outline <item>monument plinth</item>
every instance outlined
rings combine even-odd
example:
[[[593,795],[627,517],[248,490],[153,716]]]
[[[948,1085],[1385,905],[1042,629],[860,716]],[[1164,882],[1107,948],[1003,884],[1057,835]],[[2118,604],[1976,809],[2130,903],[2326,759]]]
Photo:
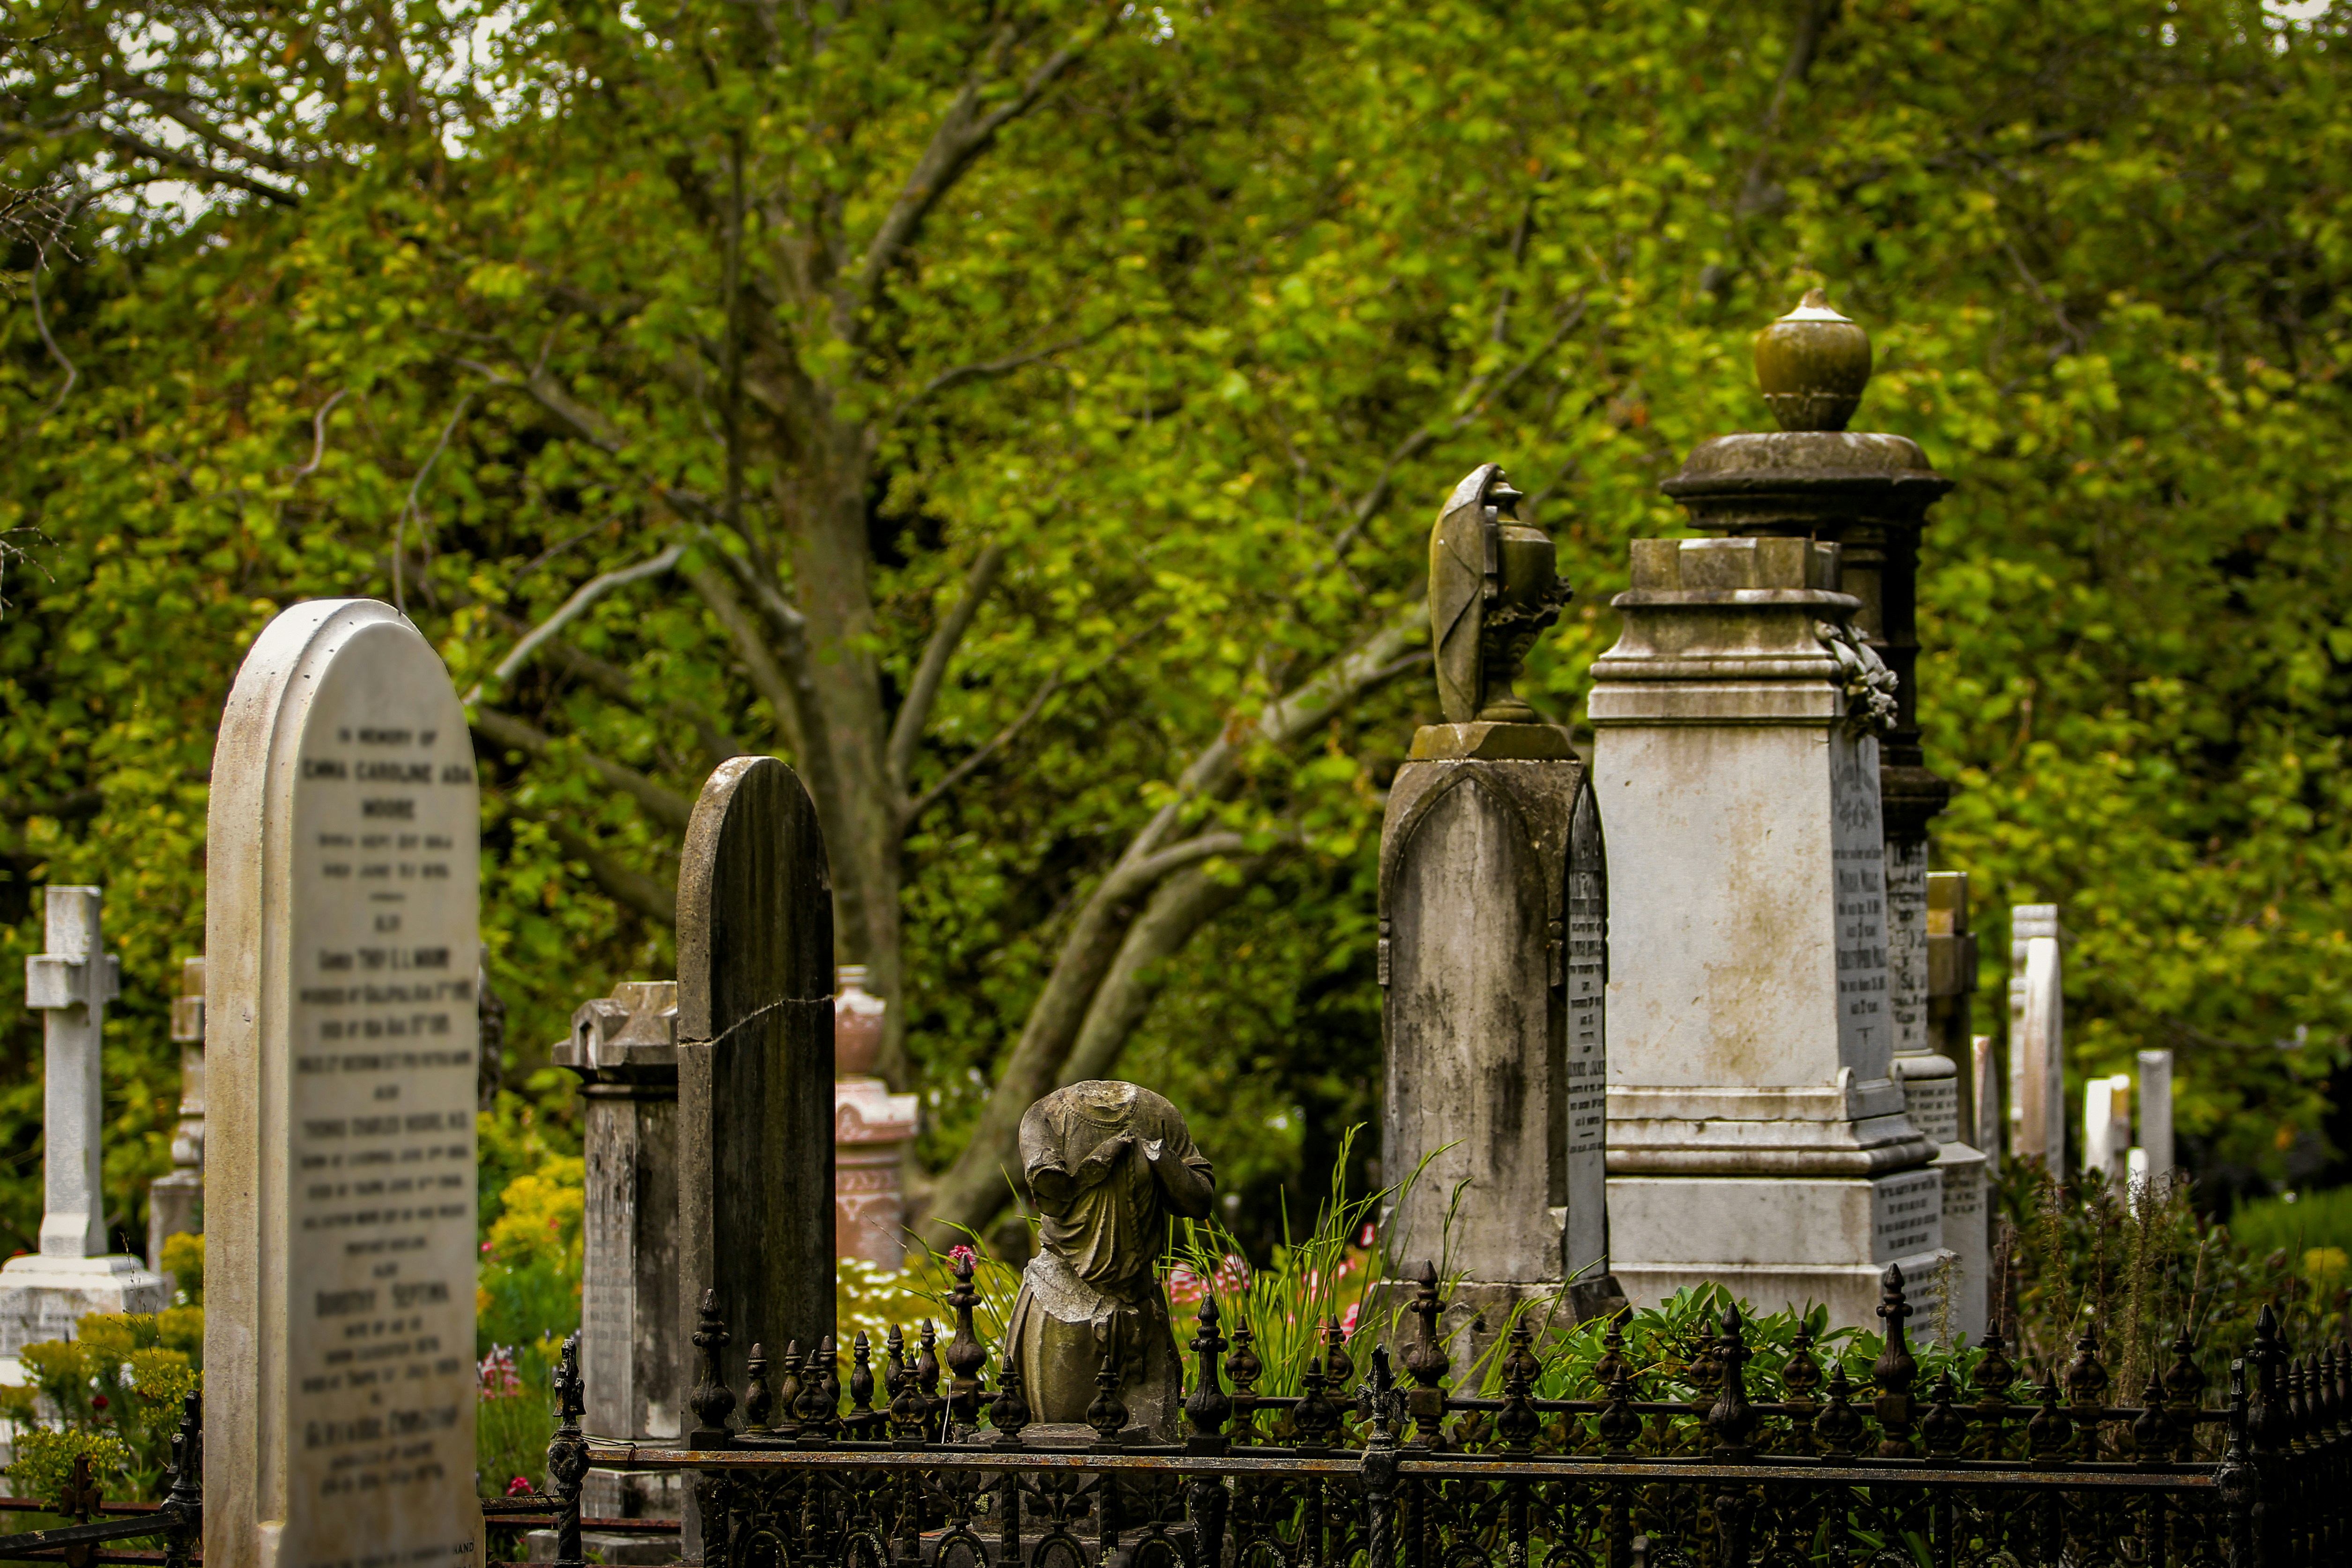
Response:
[[[1443,723],[1420,728],[1388,796],[1380,863],[1380,957],[1386,1048],[1381,1163],[1392,1182],[1421,1173],[1387,1216],[1382,1229],[1391,1279],[1412,1279],[1424,1259],[1444,1256],[1464,1278],[1452,1290],[1456,1319],[1484,1319],[1498,1334],[1513,1301],[1561,1298],[1579,1320],[1622,1303],[1611,1267],[1603,1179],[1603,1016],[1610,921],[1601,824],[1588,774],[1563,729],[1544,723],[1511,689],[1521,658],[1568,598],[1549,536],[1515,516],[1519,495],[1491,463],[1465,477],[1443,508],[1432,536],[1431,606]],[[1457,1186],[1463,1191],[1450,1237],[1445,1221]]]
[[[684,1432],[681,1373],[692,1355],[679,1315],[677,1131],[678,1076],[676,982],[625,982],[574,1011],[571,1034],[551,1052],[553,1063],[580,1076],[584,1107],[583,1288],[581,1358],[585,1382],[585,1430],[614,1441],[674,1443]],[[598,1518],[677,1517],[684,1501],[676,1476],[591,1471],[584,1480],[583,1510]]]

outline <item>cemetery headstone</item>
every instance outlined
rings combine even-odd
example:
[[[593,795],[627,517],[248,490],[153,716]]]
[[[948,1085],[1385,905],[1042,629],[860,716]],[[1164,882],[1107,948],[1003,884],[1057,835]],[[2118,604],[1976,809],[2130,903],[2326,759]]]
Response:
[[[1579,1319],[1614,1308],[1623,1298],[1611,1269],[1606,1201],[1603,1001],[1611,936],[1601,827],[1587,771],[1564,730],[1543,722],[1511,689],[1521,658],[1568,597],[1549,536],[1515,515],[1520,495],[1491,463],[1466,476],[1442,509],[1431,542],[1431,606],[1443,723],[1420,728],[1386,802],[1380,875],[1380,958],[1386,1046],[1381,1166],[1391,1183],[1412,1182],[1381,1227],[1392,1277],[1412,1278],[1424,1258],[1447,1258],[1464,1279],[1449,1290],[1456,1315],[1502,1331],[1512,1302],[1566,1292]],[[1450,1237],[1445,1217],[1457,1186],[1463,1194]]]
[[[1978,985],[1978,944],[1969,928],[1967,873],[1928,873],[1926,877],[1927,1051],[1911,1057],[1897,1054],[1896,1066],[1903,1072],[1907,1110],[1919,1129],[1941,1143],[1936,1164],[1944,1177],[1944,1243],[1955,1257],[1947,1317],[1954,1330],[1979,1338],[1988,1323],[1990,1237],[1988,1186],[1993,1164],[1979,1132],[1970,1005]]]
[[[206,1129],[207,1226],[204,1558],[210,1568],[412,1568],[482,1563],[482,1523],[475,1494],[476,1052],[479,824],[475,763],[464,714],[442,662],[423,637],[390,606],[361,599],[292,605],[269,624],[245,659],[225,711],[214,758],[207,847],[207,1070],[222,1090]]]
[[[107,1004],[119,994],[119,960],[103,950],[102,894],[94,887],[50,886],[45,893],[45,952],[26,958],[27,1008],[43,1014],[44,1157],[45,1203],[37,1253],[10,1259],[0,1270],[0,1358],[10,1366],[26,1343],[74,1338],[79,1318],[91,1312],[153,1312],[169,1303],[169,1285],[133,1257],[110,1251],[101,1182],[102,1090],[101,1046]]]
[[[2095,1172],[2114,1185],[2126,1179],[2128,1152],[2132,1145],[2130,1113],[2131,1079],[2127,1074],[2092,1079],[2085,1086],[2082,1163],[2084,1173]]]
[[[2173,1054],[2168,1048],[2139,1051],[2136,1057],[2139,1071],[2138,1120],[2141,1147],[2146,1151],[2147,1179],[2152,1191],[2160,1195],[2169,1188],[2176,1164],[2172,1101]]]
[[[163,1243],[173,1235],[200,1233],[205,1104],[204,1008],[204,960],[198,956],[183,962],[181,994],[173,1000],[169,1037],[181,1046],[182,1084],[179,1117],[171,1149],[173,1171],[150,1184],[149,1256],[150,1267],[162,1272]]]
[[[704,787],[688,827],[677,898],[678,1225],[679,1321],[692,1333],[706,1292],[712,1292],[729,1339],[720,1358],[721,1382],[741,1387],[754,1345],[778,1356],[794,1344],[806,1355],[834,1331],[833,932],[828,860],[814,806],[794,772],[774,757],[738,757],[719,765]],[[677,1363],[677,1409],[693,1384],[693,1357]]]
[[[580,1356],[585,1384],[584,1430],[611,1441],[674,1444],[684,1432],[679,1371],[693,1354],[679,1316],[677,1139],[677,984],[668,981],[629,981],[574,1011],[570,1035],[551,1052],[553,1063],[580,1076],[584,1104],[583,1289]],[[683,1499],[675,1473],[635,1474],[592,1470],[583,1481],[583,1511],[596,1518],[678,1517]]]
[[[2063,1090],[2063,1017],[2062,962],[2057,906],[2053,903],[2012,906],[2010,992],[2011,1040],[2010,1068],[2013,1152],[2040,1160],[2055,1171],[2063,1171],[2065,1142],[2066,1100]]]
[[[916,1094],[892,1094],[886,1081],[869,1074],[883,1037],[886,1003],[864,990],[865,965],[841,965],[838,972],[839,988],[835,997],[835,1251],[838,1258],[856,1258],[892,1271],[904,1266],[906,1220],[902,1175],[908,1143],[917,1135],[919,1102]]]

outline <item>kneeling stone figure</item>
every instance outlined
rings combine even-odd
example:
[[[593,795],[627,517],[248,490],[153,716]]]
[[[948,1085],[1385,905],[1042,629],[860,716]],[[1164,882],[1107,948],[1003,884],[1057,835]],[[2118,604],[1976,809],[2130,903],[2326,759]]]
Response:
[[[1211,1162],[1194,1146],[1182,1116],[1164,1097],[1131,1083],[1091,1079],[1058,1089],[1029,1108],[1019,1129],[1024,1172],[1042,1219],[1040,1253],[1028,1264],[1011,1317],[1008,1354],[1019,1369],[1034,1421],[1044,1426],[1083,1424],[1104,1358],[1110,1355],[1136,1440],[1178,1441],[1181,1370],[1164,1293],[1155,1277],[1171,1216],[1206,1218],[1216,1193]],[[1091,1440],[1094,1434],[1082,1426],[1067,1435],[1029,1431],[1031,1441]]]

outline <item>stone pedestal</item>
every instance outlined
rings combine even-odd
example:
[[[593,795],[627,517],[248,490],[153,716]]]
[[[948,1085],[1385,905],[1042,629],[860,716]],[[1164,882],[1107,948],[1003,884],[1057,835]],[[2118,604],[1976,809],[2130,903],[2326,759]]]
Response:
[[[915,1094],[892,1094],[884,1079],[868,1077],[837,1079],[835,1085],[835,1249],[837,1257],[858,1258],[893,1271],[904,1266],[906,1245],[902,1172],[907,1146],[918,1131],[919,1099]]]
[[[26,958],[26,1006],[44,1015],[45,1205],[38,1254],[11,1259],[0,1271],[0,1381],[16,1382],[16,1357],[26,1343],[73,1338],[78,1319],[88,1312],[153,1312],[169,1303],[169,1283],[131,1256],[110,1256],[101,1182],[102,1086],[101,1047],[106,1005],[119,994],[119,959],[103,952],[101,890],[92,887],[51,886],[45,894],[46,952]]]
[[[1380,976],[1385,988],[1386,1074],[1381,1166],[1391,1183],[1412,1182],[1381,1227],[1392,1274],[1409,1275],[1426,1258],[1462,1274],[1450,1291],[1457,1313],[1483,1315],[1498,1332],[1511,1301],[1560,1296],[1579,1320],[1613,1308],[1622,1298],[1612,1274],[1603,1170],[1605,1128],[1602,989],[1608,969],[1608,904],[1600,821],[1585,771],[1561,730],[1548,725],[1468,722],[1422,728],[1389,795],[1381,848]]]
[[[586,1387],[585,1432],[613,1440],[674,1443],[684,1430],[680,1373],[693,1354],[680,1324],[677,1285],[677,987],[675,982],[626,982],[575,1011],[570,1035],[551,1052],[553,1063],[580,1076],[584,1104],[583,1283],[581,1363]],[[584,1481],[583,1512],[595,1518],[678,1517],[684,1502],[677,1476],[590,1471]]]
[[[172,1235],[202,1233],[203,1155],[205,1095],[204,1041],[205,961],[198,956],[183,962],[181,993],[173,1002],[169,1037],[182,1047],[182,1090],[178,1121],[172,1146],[173,1171],[150,1184],[148,1258],[152,1268],[162,1273],[163,1244]]]
[[[1911,1124],[1892,1061],[1895,1032],[1888,1004],[1884,847],[1876,730],[1885,710],[1883,671],[1857,647],[1850,625],[1859,601],[1839,591],[1839,547],[1794,538],[1635,541],[1622,638],[1593,668],[1594,775],[1612,887],[1640,890],[1612,908],[1608,1093],[1611,1242],[1615,1270],[1632,1300],[1645,1304],[1700,1278],[1751,1282],[1758,1307],[1827,1303],[1838,1323],[1872,1323],[1878,1274],[1891,1262],[1930,1290],[1943,1263],[1940,1174],[1926,1170],[1938,1145]]]

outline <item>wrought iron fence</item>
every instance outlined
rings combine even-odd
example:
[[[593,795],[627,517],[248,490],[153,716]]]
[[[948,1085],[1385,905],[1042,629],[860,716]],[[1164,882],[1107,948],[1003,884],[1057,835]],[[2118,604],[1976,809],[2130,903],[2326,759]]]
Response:
[[[1884,1349],[1863,1386],[1801,1334],[1767,1389],[1755,1384],[1748,1329],[1734,1310],[1678,1384],[1696,1396],[1653,1399],[1613,1328],[1584,1400],[1536,1397],[1546,1367],[1525,1324],[1516,1325],[1502,1352],[1499,1398],[1449,1390],[1436,1279],[1423,1273],[1397,1380],[1385,1346],[1359,1360],[1334,1331],[1289,1396],[1257,1393],[1264,1372],[1245,1324],[1224,1335],[1213,1298],[1200,1304],[1184,1440],[1159,1447],[1119,1442],[1129,1419],[1106,1362],[1086,1444],[1037,1444],[1017,1369],[1006,1364],[987,1391],[969,1263],[949,1298],[956,1326],[943,1354],[929,1324],[915,1347],[892,1332],[879,1365],[861,1333],[845,1390],[834,1342],[772,1359],[754,1346],[740,1402],[717,1372],[728,1331],[707,1298],[697,1334],[703,1372],[691,1403],[700,1428],[688,1447],[655,1449],[584,1436],[574,1336],[557,1374],[561,1426],[548,1451],[561,1564],[581,1564],[580,1483],[589,1468],[688,1471],[704,1563],[716,1568],[1585,1568],[1964,1564],[2283,1565],[2352,1561],[2352,1345],[2293,1355],[2266,1308],[2250,1355],[2232,1363],[2226,1403],[2212,1405],[2186,1337],[2134,1405],[2113,1404],[2095,1337],[2037,1384],[1991,1336],[1965,1384],[1948,1373],[1921,1390],[1899,1269],[1883,1281]]]
[[[76,1519],[75,1524],[0,1537],[0,1562],[62,1562],[73,1568],[106,1563],[154,1563],[164,1568],[192,1568],[202,1534],[202,1421],[200,1398],[193,1394],[184,1401],[180,1426],[172,1437],[171,1487],[159,1505],[105,1504],[92,1483],[86,1457],[78,1462],[62,1499],[39,1500],[44,1507]],[[124,1552],[102,1551],[105,1544],[144,1538],[159,1540],[162,1552]]]

